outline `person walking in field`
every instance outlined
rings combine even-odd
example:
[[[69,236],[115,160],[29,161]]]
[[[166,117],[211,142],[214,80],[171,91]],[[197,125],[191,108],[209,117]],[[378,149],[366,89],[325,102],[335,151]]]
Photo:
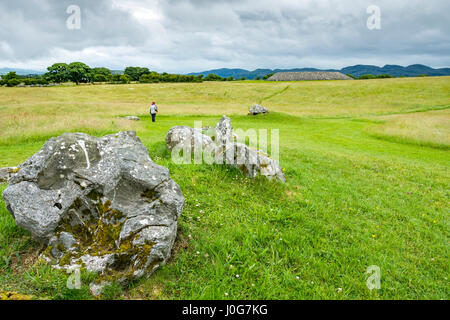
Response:
[[[158,109],[155,103],[156,102],[152,102],[152,104],[150,108],[150,113],[152,117],[152,122],[156,122],[156,114],[158,113]]]

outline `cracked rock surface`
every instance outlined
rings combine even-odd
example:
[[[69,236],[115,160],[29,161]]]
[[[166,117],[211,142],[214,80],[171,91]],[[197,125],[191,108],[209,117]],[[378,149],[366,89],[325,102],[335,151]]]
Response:
[[[168,261],[176,235],[178,218],[184,208],[184,199],[180,187],[170,178],[168,169],[153,162],[144,146],[134,132],[128,131],[99,138],[79,133],[69,133],[49,140],[40,151],[20,165],[3,194],[6,205],[18,225],[30,232],[34,238],[47,245],[41,257],[61,269],[85,268],[86,270],[99,273],[102,281],[122,281],[149,275],[157,268]]]

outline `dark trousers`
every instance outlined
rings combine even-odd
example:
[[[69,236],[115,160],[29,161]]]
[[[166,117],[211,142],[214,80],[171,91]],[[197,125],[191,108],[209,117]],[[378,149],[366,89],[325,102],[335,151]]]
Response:
[[[152,122],[156,122],[156,114],[151,114],[152,118]]]

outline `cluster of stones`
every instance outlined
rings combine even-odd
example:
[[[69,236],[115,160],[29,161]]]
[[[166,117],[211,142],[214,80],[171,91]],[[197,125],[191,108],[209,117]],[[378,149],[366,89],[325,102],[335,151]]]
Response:
[[[265,114],[269,112],[270,111],[266,108],[258,104],[256,104],[250,108],[249,111],[248,115],[254,115]]]
[[[197,129],[184,126],[179,126],[171,128],[166,137],[166,144],[168,149],[174,152],[180,150],[191,150],[200,149],[211,155],[216,163],[229,165],[237,168],[245,175],[251,178],[255,178],[259,175],[264,176],[270,180],[277,179],[285,183],[285,177],[282,169],[277,161],[273,159],[266,153],[260,150],[256,150],[251,148],[244,143],[236,142],[237,138],[233,133],[233,129],[231,123],[230,118],[223,116],[214,131],[209,128]]]
[[[184,199],[180,187],[170,178],[168,169],[154,163],[149,156],[148,152],[134,132],[129,131],[98,138],[79,133],[69,133],[49,140],[41,150],[18,167],[3,195],[7,208],[13,216],[17,225],[29,231],[35,239],[47,245],[40,257],[53,264],[57,268],[69,270],[82,269],[99,274],[99,282],[125,281],[150,274],[169,259],[177,230],[177,221],[184,207]]]
[[[302,81],[323,80],[353,80],[352,78],[339,72],[314,71],[312,72],[280,72],[273,75],[266,80],[271,81]]]

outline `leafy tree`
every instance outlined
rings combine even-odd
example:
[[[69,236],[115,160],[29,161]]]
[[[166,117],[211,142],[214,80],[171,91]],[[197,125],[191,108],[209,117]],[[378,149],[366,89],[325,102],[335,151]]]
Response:
[[[124,74],[129,76],[132,81],[139,81],[141,76],[145,74],[149,74],[150,72],[151,71],[147,68],[137,67],[127,67],[124,72]]]
[[[36,84],[47,85],[49,84],[49,81],[47,79],[41,78],[39,78],[35,80]]]
[[[367,75],[362,75],[358,78],[361,79],[374,79],[375,77],[374,75],[370,74],[365,74]]]
[[[264,76],[263,75],[263,80],[267,80],[268,79],[272,76],[274,75],[274,73],[270,73],[268,74]]]
[[[81,62],[74,62],[70,64],[69,63],[68,69],[69,75],[69,79],[77,84],[77,85],[82,82],[91,82],[93,77],[91,68],[85,64]]]
[[[56,63],[51,66],[47,68],[48,72],[46,76],[50,81],[58,83],[62,83],[67,81],[70,79],[69,70],[69,66],[65,63]]]
[[[110,82],[116,83],[114,82],[119,82],[122,80],[120,79],[122,75],[120,74],[115,74],[111,76]]]
[[[93,81],[96,82],[105,82],[110,80],[112,76],[112,73],[110,69],[102,67],[92,68]]]
[[[160,78],[161,78],[159,74],[155,72],[150,72],[152,73],[142,75],[139,80],[140,83],[155,83],[160,82]]]
[[[203,76],[184,75],[170,74],[167,73],[159,74],[156,72],[150,72],[152,73],[142,75],[139,80],[140,83],[148,83],[169,82],[202,82],[202,80]]]
[[[112,76],[111,70],[107,68],[103,67],[98,67],[96,68],[92,68],[92,73],[95,75],[103,75],[108,78],[111,76]]]
[[[258,76],[257,75],[256,80],[260,80],[261,78],[262,77]]]
[[[131,77],[126,74],[120,76],[120,81],[122,84],[126,84],[130,83],[131,79]]]
[[[107,82],[108,80],[107,76],[106,76],[103,74],[95,74],[93,78],[93,81],[96,82]]]
[[[246,77],[243,77],[239,80],[244,81],[246,80]]]
[[[215,74],[209,74],[203,79],[206,81],[222,81],[222,77],[219,76]]]
[[[15,73],[17,72],[10,72],[2,77],[4,81],[5,80],[8,81],[12,79],[17,79],[20,77]]]

